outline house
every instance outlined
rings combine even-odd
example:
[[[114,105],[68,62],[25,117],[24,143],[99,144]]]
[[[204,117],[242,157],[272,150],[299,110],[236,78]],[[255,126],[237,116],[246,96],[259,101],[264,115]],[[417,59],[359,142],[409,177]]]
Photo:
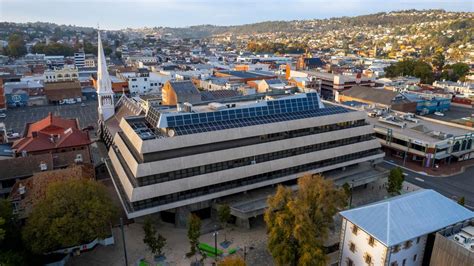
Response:
[[[33,123],[27,123],[25,127],[23,137],[17,140],[13,143],[12,148],[16,157],[26,157],[30,155],[47,154],[52,154],[55,162],[56,167],[65,167],[72,164],[80,162],[91,163],[91,158],[89,146],[91,142],[88,132],[84,131],[79,128],[79,123],[77,119],[67,119],[52,115],[50,112],[49,115],[43,119]]]
[[[23,180],[17,180],[11,191],[9,199],[13,204],[15,213],[18,214],[19,218],[26,218],[31,212],[36,204],[45,197],[47,187],[52,183],[55,182],[70,180],[89,179],[95,179],[95,171],[92,164],[84,164],[82,165],[74,165],[70,167],[62,169],[52,170],[35,173],[33,176]]]
[[[201,96],[199,91],[189,79],[185,81],[169,81],[165,83],[162,89],[162,94],[163,102],[162,100],[163,105],[175,105],[178,103],[183,103],[187,102],[192,103],[197,103],[201,101]]]
[[[388,265],[392,266],[401,265],[428,265],[431,255],[436,232],[453,225],[462,224],[474,218],[474,213],[453,201],[432,190],[420,190],[364,206],[340,212],[342,219],[339,265]]]

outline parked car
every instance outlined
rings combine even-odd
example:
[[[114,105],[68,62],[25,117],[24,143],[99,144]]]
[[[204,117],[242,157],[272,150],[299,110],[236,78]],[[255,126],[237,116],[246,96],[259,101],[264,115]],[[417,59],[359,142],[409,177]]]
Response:
[[[81,107],[86,107],[86,104],[85,103],[81,103]]]
[[[439,116],[445,116],[445,114],[441,112],[434,112],[434,115]]]
[[[4,113],[0,113],[0,118],[5,118],[8,116]]]

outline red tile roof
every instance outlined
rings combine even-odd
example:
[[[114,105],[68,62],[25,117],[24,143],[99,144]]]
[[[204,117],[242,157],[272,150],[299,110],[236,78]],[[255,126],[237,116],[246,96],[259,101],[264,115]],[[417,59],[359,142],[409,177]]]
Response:
[[[25,132],[27,132],[24,137],[14,142],[12,149],[15,149],[18,154],[24,151],[29,152],[43,151],[60,148],[74,147],[78,146],[89,145],[91,142],[88,133],[79,129],[77,119],[62,119],[64,118],[54,116],[50,113],[47,117],[37,122],[27,125]]]

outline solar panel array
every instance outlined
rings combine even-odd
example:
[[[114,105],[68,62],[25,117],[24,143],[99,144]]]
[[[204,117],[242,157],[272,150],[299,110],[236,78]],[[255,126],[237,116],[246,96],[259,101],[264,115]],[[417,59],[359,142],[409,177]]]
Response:
[[[167,117],[167,123],[169,128],[173,128],[182,126],[193,125],[216,122],[225,122],[237,119],[245,119],[270,115],[303,111],[318,109],[318,100],[316,93],[308,93],[306,98],[293,98],[268,101],[266,106],[257,106],[245,108],[227,109],[211,112],[187,114],[183,114]]]
[[[183,135],[213,131],[226,129],[243,127],[278,122],[321,116],[339,113],[348,112],[347,109],[340,107],[329,107],[320,109],[318,103],[318,97],[316,93],[307,93],[305,98],[301,97],[296,97],[285,99],[272,100],[267,102],[267,106],[256,106],[245,108],[226,109],[212,112],[184,114],[167,117],[168,128],[174,129],[177,135]]]

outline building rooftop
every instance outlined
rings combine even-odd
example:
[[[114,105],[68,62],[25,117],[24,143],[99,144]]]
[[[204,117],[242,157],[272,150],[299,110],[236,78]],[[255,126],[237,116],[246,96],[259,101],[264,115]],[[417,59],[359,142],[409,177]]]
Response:
[[[184,135],[250,126],[308,118],[348,112],[352,111],[339,106],[325,106],[321,103],[317,93],[312,92],[305,94],[299,94],[287,96],[279,98],[268,98],[264,100],[257,101],[253,100],[226,102],[214,102],[206,104],[193,105],[190,110],[184,111],[176,108],[158,109],[152,108],[148,115],[159,117],[155,126],[161,129],[161,132],[166,131],[169,136]],[[136,126],[142,139],[149,139],[163,136],[160,134],[151,135],[147,133],[141,135],[140,131],[153,132],[158,132],[153,128],[148,128],[151,130],[146,130],[147,123],[142,123],[136,124],[136,118],[131,118],[127,120],[132,128]]]
[[[432,144],[446,140],[454,136],[459,136],[469,134],[473,134],[474,130],[469,130],[464,128],[448,125],[444,123],[438,123],[427,120],[422,117],[417,116],[417,123],[405,120],[401,116],[397,116],[394,112],[389,114],[394,117],[396,124],[400,125],[405,124],[405,127],[398,126],[394,124],[390,124],[382,121],[380,117],[368,117],[367,120],[377,128],[382,129],[390,129],[394,134],[397,133],[406,136],[415,141],[423,142],[423,144]]]
[[[443,196],[433,190],[419,190],[413,192],[364,206],[340,212],[342,216],[353,223],[388,247],[399,244],[404,242],[439,230],[450,225],[470,219],[474,218],[474,213],[460,205],[454,201]]]

